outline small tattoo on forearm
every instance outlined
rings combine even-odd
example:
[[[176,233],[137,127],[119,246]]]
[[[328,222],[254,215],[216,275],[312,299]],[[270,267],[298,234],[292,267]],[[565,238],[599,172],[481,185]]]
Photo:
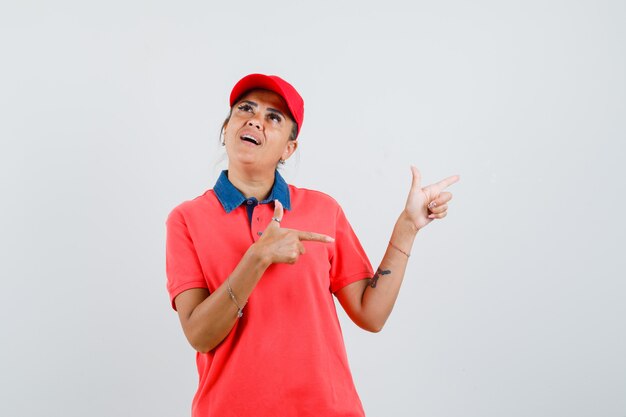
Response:
[[[379,267],[376,272],[372,278],[370,279],[368,284],[371,288],[375,288],[378,280],[381,275],[387,275],[391,273],[391,271],[389,270],[381,270]]]

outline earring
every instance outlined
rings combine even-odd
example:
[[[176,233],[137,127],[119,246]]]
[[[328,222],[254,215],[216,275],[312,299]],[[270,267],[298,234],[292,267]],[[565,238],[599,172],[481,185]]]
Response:
[[[280,164],[284,165],[285,164],[285,160],[281,159],[279,161]]]

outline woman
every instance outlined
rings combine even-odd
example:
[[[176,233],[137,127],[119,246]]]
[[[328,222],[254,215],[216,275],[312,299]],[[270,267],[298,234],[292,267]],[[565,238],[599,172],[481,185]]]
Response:
[[[295,152],[304,114],[303,100],[293,86],[276,76],[252,74],[240,79],[230,94],[231,111],[223,126],[223,141],[228,157],[228,170],[222,172],[213,189],[174,208],[167,218],[166,265],[170,298],[188,341],[196,350],[199,384],[192,406],[193,417],[226,416],[363,416],[364,412],[352,379],[333,299],[334,294],[353,322],[367,331],[378,332],[382,328],[396,300],[416,233],[433,220],[445,217],[451,194],[442,190],[458,180],[457,175],[422,189],[418,169],[412,166],[413,180],[405,208],[397,220],[380,267],[374,272],[369,261],[342,210],[335,200],[322,193],[287,185],[276,168]]]

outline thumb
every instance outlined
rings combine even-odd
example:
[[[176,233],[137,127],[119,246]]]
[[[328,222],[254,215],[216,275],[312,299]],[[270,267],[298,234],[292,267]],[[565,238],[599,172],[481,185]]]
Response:
[[[283,216],[283,208],[282,204],[278,199],[274,200],[275,207],[274,212],[274,218],[279,219],[277,220],[282,220]]]
[[[411,187],[414,188],[421,188],[421,174],[417,167],[416,167],[412,165],[411,167],[412,175],[412,183]]]

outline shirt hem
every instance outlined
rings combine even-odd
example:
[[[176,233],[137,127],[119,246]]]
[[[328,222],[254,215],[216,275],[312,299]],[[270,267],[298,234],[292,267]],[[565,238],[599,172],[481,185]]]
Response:
[[[199,288],[208,289],[205,281],[191,281],[193,282],[188,282],[180,285],[176,287],[170,293],[170,299],[172,307],[176,312],[177,310],[175,304],[175,298],[183,292],[187,290],[195,288]]]
[[[333,280],[334,284],[330,288],[331,293],[335,293],[346,286],[354,282],[358,281],[362,279],[367,279],[372,278],[373,274],[373,270],[368,270],[370,271],[365,271],[350,275],[339,280]]]

